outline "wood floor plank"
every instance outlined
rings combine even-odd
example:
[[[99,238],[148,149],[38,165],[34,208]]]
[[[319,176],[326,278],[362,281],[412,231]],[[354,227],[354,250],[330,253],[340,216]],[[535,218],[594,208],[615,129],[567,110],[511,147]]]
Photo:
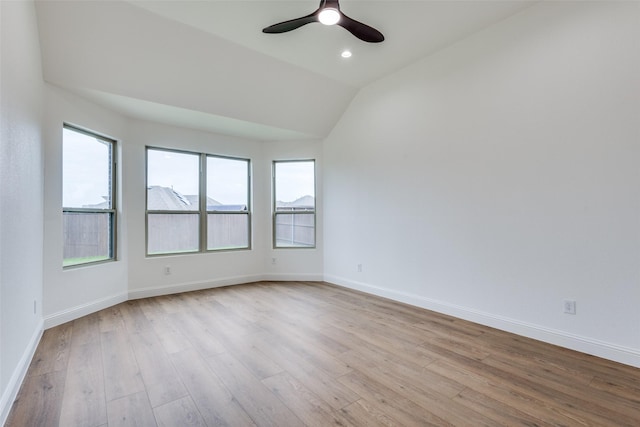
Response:
[[[268,357],[254,344],[253,337],[256,334],[247,334],[239,336],[235,336],[219,330],[218,336],[220,340],[224,345],[226,352],[230,353],[237,359],[259,379],[265,378],[284,371],[283,367],[275,361]],[[224,353],[219,351],[216,355]]]
[[[102,358],[104,370],[105,386],[106,398],[108,402],[134,393],[146,391],[142,380],[140,370],[134,355],[129,338],[124,328],[121,328],[101,333],[101,340]]]
[[[125,328],[125,323],[122,314],[118,305],[101,310],[96,313],[99,320],[99,324],[100,332],[107,332],[119,329]]]
[[[224,352],[226,349],[220,338],[216,327],[205,322],[200,322],[185,305],[182,311],[169,315],[170,320],[182,335],[186,337],[194,348],[204,357],[210,356]]]
[[[261,308],[259,321],[263,328],[275,329],[285,332],[288,336],[293,337],[299,342],[303,342],[310,347],[316,348],[320,348],[324,351],[333,355],[340,354],[350,348],[333,339],[320,331],[314,327],[318,323],[315,317],[310,316],[306,308],[296,306],[294,301],[289,302],[278,299],[280,295],[273,295],[275,292],[269,292],[265,289],[259,288],[260,301],[264,306],[268,301],[270,310]]]
[[[359,395],[330,376],[323,371],[319,369],[271,335],[265,332],[263,335],[254,335],[253,339],[256,345],[267,355],[273,360],[280,361],[286,366],[286,371],[335,409],[340,409],[360,399]]]
[[[438,417],[424,408],[409,400],[375,380],[368,377],[356,370],[351,373],[339,378],[338,381],[350,388],[368,402],[378,408],[381,412],[398,421],[399,425],[406,426],[451,426],[454,425]]]
[[[146,393],[144,392],[140,392],[129,395],[113,400],[108,403],[108,423],[110,427],[155,427],[157,424]]]
[[[314,346],[310,341],[298,338],[298,335],[293,333],[287,333],[287,328],[277,328],[265,328],[279,341],[301,357],[308,361],[316,367],[326,372],[329,376],[336,377],[349,373],[351,369],[347,364],[331,354],[327,352],[320,346]]]
[[[166,315],[176,313],[180,311],[184,301],[184,294],[180,293],[176,294],[172,294],[160,296],[155,298],[156,306],[162,314],[162,315]]]
[[[151,330],[144,333],[135,332],[131,337],[131,344],[143,382],[148,393],[149,400],[152,407],[156,407],[183,397],[188,394],[185,388],[168,356],[162,349],[162,345],[157,337]]]
[[[392,427],[401,425],[398,421],[392,418],[381,410],[374,402],[370,402],[364,399],[361,399],[341,409],[340,411],[343,417],[347,419],[350,423],[356,426],[369,427]]]
[[[393,378],[402,383],[410,384],[416,388],[422,390],[427,393],[431,393],[435,392],[449,398],[453,398],[466,388],[466,386],[456,382],[418,365],[412,365],[396,357],[390,358],[377,354],[366,353],[361,350],[352,350],[341,355],[342,359],[348,362],[350,366],[357,367],[358,370],[363,371],[378,370],[382,374]]]
[[[11,412],[5,424],[5,427],[44,426],[57,426],[59,422],[66,372],[62,371],[55,371],[38,375],[28,375],[25,379],[16,399],[13,404]]]
[[[343,317],[351,316],[357,322],[361,317],[365,317],[375,324],[381,323],[385,325],[384,329],[394,333],[399,337],[407,341],[417,344],[424,341],[420,328],[415,327],[420,318],[413,316],[404,316],[400,313],[394,313],[394,310],[400,310],[399,304],[385,300],[371,301],[358,295],[351,295],[349,296],[341,294],[332,298],[333,303],[331,308],[325,311],[328,312],[335,310]],[[362,300],[361,304],[356,302]]]
[[[603,391],[620,399],[621,402],[636,408],[640,408],[640,386],[630,377],[620,379],[618,378],[613,379],[609,378],[605,379],[598,375],[589,384],[590,388],[592,388]]]
[[[578,422],[586,423],[595,422],[600,425],[634,426],[637,422],[633,419],[638,412],[634,410],[628,410],[621,405],[606,405],[592,393],[585,393],[582,389],[574,387],[568,387],[560,384],[547,381],[539,381],[534,377],[527,375],[526,371],[520,371],[517,375],[512,368],[507,365],[494,362],[490,364],[485,360],[481,365],[487,374],[501,381],[510,381],[523,389],[529,390],[532,394],[542,399],[548,396],[553,396],[553,403],[567,416]]]
[[[332,325],[322,326],[322,331],[338,341],[351,348],[364,349],[371,352],[386,355],[390,357],[398,357],[405,360],[409,363],[424,366],[430,363],[438,357],[428,352],[424,348],[415,345],[397,346],[387,346],[385,343],[361,333],[349,331]]]
[[[73,328],[72,345],[77,345],[89,343],[99,343],[100,339],[100,319],[98,313],[94,313],[75,320],[72,323]]]
[[[452,360],[439,360],[427,366],[427,368],[455,380],[460,383],[499,402],[503,408],[513,408],[543,422],[547,422],[553,425],[573,425],[578,422],[559,405],[553,402],[553,397],[542,398],[531,391],[524,389],[511,381],[502,381],[486,373],[481,369],[470,369],[466,364]]]
[[[287,407],[257,378],[236,359],[231,354],[223,353],[207,359],[207,363],[215,374],[220,378],[256,424],[263,426],[300,426],[305,424]]]
[[[271,391],[275,395],[303,421],[306,426],[324,426],[335,425],[347,427],[348,426],[354,426],[340,412],[334,409],[327,403],[286,372],[283,372],[262,380],[262,381]]]
[[[526,365],[526,363],[515,363],[509,360],[501,360],[493,356],[484,360],[483,364],[488,365],[498,370],[514,377],[524,377],[529,381],[552,390],[556,393],[569,397],[572,402],[578,402],[579,406],[590,406],[590,411],[600,416],[611,416],[613,412],[617,414],[616,418],[620,419],[624,416],[628,417],[626,422],[632,424],[634,416],[637,416],[640,406],[635,402],[630,404],[609,393],[604,393],[600,390],[589,387],[576,387],[574,383],[568,378],[559,378],[552,375],[548,375],[543,371],[539,370],[535,365]],[[587,402],[593,400],[594,404],[588,405]],[[640,400],[640,395],[635,397]],[[529,388],[535,388],[530,385]]]
[[[154,412],[158,427],[174,427],[178,426],[183,427],[206,427],[207,425],[190,397],[183,397],[183,398],[167,403],[154,409]]]
[[[504,405],[500,402],[491,398],[487,394],[468,388],[453,398],[456,402],[484,415],[495,421],[496,425],[511,426],[527,426],[536,427],[551,426],[555,424],[545,422],[537,418],[523,412],[511,406]]]
[[[558,364],[542,355],[538,355],[511,348],[501,347],[499,351],[494,348],[491,355],[486,361],[495,360],[502,361],[525,369],[532,368],[536,371],[536,375],[545,377],[551,381],[559,381],[569,383],[583,387],[589,386],[594,379],[595,373],[581,369],[575,368],[569,364]]]
[[[47,373],[62,371],[67,369],[68,360],[73,330],[72,321],[50,329],[44,332],[40,342],[36,349],[27,374],[37,376]]]
[[[231,311],[218,302],[215,298],[215,292],[211,295],[200,293],[197,299],[193,299],[188,302],[189,309],[193,316],[200,322],[213,328],[217,333],[223,330],[225,334],[238,337],[260,331],[259,326],[242,318],[237,316]]]
[[[123,322],[127,330],[131,333],[150,333],[152,329],[152,325],[148,318],[146,317],[139,304],[134,301],[128,301],[118,305]]]
[[[74,340],[70,353],[69,368],[67,372],[64,392],[61,406],[60,425],[65,426],[80,426],[93,427],[107,423],[107,413],[103,365],[102,360],[102,352],[99,341],[83,343],[78,343]]]
[[[264,378],[283,371],[282,367],[267,357],[252,342],[252,336],[255,331],[259,331],[263,329],[248,321],[240,320],[240,324],[235,324],[222,313],[230,314],[229,308],[222,308],[217,300],[208,302],[218,311],[214,312],[206,310],[206,305],[191,305],[191,312],[202,327],[209,325],[211,329],[215,331],[216,345],[220,351],[212,352],[209,356],[220,354],[224,352],[230,352],[259,378]]]
[[[482,414],[469,409],[452,400],[451,397],[439,391],[437,386],[429,384],[429,376],[427,372],[423,375],[416,375],[414,381],[401,378],[388,371],[385,366],[379,366],[372,362],[365,365],[363,363],[358,370],[361,376],[377,383],[401,397],[420,406],[434,416],[453,425],[463,425],[468,424],[478,426],[487,426],[492,424],[491,420]],[[440,384],[444,384],[445,388],[460,387],[459,390],[465,388],[450,381],[446,382],[443,378],[438,380]]]
[[[222,382],[209,368],[198,352],[194,349],[188,349],[181,352],[171,354],[172,361],[190,395],[207,425],[214,426],[252,426],[256,425],[231,392],[226,388]]]
[[[153,330],[159,339],[167,353],[175,353],[193,347],[188,338],[184,336],[182,332],[169,320],[169,311],[174,314],[177,310],[169,310],[157,301],[150,301],[141,307],[143,313],[150,322]],[[163,304],[167,306],[167,297],[162,297]],[[176,299],[170,299],[172,302]]]

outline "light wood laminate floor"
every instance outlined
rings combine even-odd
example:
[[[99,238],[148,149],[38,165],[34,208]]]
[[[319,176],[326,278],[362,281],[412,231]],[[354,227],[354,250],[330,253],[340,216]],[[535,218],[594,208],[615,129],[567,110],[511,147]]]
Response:
[[[640,426],[640,370],[410,306],[322,283],[300,282],[264,282],[126,302],[45,331],[6,426],[254,426],[492,426]]]

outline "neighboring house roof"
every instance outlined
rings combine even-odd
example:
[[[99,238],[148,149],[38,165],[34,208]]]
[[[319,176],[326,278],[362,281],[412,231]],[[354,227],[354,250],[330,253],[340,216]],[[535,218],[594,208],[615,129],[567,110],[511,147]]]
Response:
[[[207,205],[207,210],[210,211],[246,211],[248,210],[247,205],[225,205],[220,204],[216,205]]]
[[[171,188],[159,186],[150,186],[147,191],[148,203],[148,209],[153,210],[191,210],[195,211],[199,210],[198,202],[199,200],[199,195],[184,195],[177,191]],[[208,196],[206,202],[208,211],[244,211],[248,210],[246,205],[225,205]]]
[[[305,195],[291,202],[276,201],[276,207],[280,208],[313,209],[315,206],[315,198],[310,195]]]
[[[147,190],[147,205],[149,210],[198,210],[197,204],[192,204],[188,198],[171,188],[159,186],[150,186]]]
[[[198,203],[199,197],[196,195],[185,195],[184,197],[192,204],[193,204],[197,205]],[[211,206],[215,206],[222,205],[221,203],[216,200],[209,197],[207,197],[207,207]]]
[[[85,205],[81,206],[84,208],[99,209],[110,209],[109,198],[108,196],[102,196],[105,201],[97,204],[93,204]]]
[[[184,210],[195,211],[199,210],[198,201],[199,199],[198,195],[184,195],[172,188],[159,186],[150,186],[147,190],[147,201],[149,210],[171,211],[176,210]],[[207,211],[247,211],[249,207],[245,204],[223,204],[210,197],[207,197]],[[279,207],[314,208],[314,198],[311,196],[305,196],[293,202],[277,202]],[[108,197],[104,196],[105,202],[98,204],[83,206],[84,208],[109,209]]]

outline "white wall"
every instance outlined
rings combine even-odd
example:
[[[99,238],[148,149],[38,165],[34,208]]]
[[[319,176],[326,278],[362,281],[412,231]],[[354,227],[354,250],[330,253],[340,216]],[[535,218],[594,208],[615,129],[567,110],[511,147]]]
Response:
[[[40,51],[34,6],[32,2],[9,2],[1,1],[0,5],[1,51],[0,180],[0,425],[4,423],[41,333],[43,240],[42,227],[42,205],[43,189],[41,123],[43,88]]]
[[[640,162],[640,48],[640,2],[543,2],[363,89],[324,144],[325,277],[328,281],[379,294],[634,365],[640,366]],[[564,298],[577,300],[577,315],[563,314]]]
[[[45,152],[44,221],[44,309],[45,327],[51,327],[126,300],[128,295],[127,271],[128,263],[127,251],[128,247],[127,218],[128,213],[123,203],[122,190],[128,186],[122,179],[122,173],[117,176],[119,196],[117,201],[118,213],[118,261],[83,267],[63,269],[62,192],[62,131],[64,123],[72,124],[112,138],[118,141],[118,149],[122,152],[128,144],[125,133],[126,120],[122,117],[59,88],[46,84],[44,132]],[[119,159],[120,171],[127,160]]]

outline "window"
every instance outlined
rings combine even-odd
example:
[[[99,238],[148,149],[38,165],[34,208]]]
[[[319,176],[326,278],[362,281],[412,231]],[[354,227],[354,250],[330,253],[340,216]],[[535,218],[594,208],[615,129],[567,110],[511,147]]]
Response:
[[[184,252],[197,252],[200,248],[200,205],[199,201],[200,173],[200,156],[195,154],[163,150],[147,149],[147,254],[179,253]]]
[[[250,247],[249,173],[249,160],[228,158],[204,154],[152,148],[147,148],[147,255],[153,255],[197,252],[213,250],[246,249]]]
[[[276,161],[273,165],[274,194],[273,222],[274,248],[315,248],[315,160],[304,160],[302,161]]]
[[[115,141],[65,124],[63,128],[63,180],[62,186],[63,202],[63,266],[68,267],[117,259],[115,242],[116,230],[116,184]]]
[[[244,160],[207,156],[207,200],[206,204],[207,218],[207,250],[249,248],[249,162]]]

